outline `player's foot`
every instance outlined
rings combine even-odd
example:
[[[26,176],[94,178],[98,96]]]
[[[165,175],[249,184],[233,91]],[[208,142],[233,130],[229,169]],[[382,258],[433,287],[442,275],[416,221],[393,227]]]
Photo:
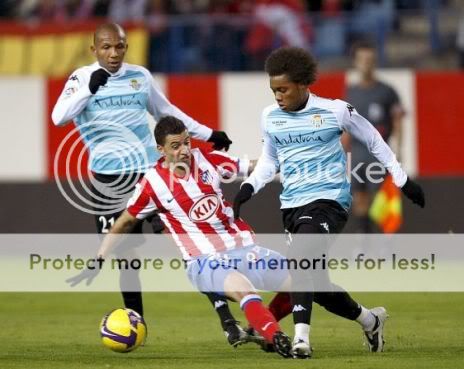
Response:
[[[385,322],[388,317],[385,307],[376,307],[369,310],[375,317],[376,321],[374,326],[371,331],[364,331],[368,347],[370,352],[382,352],[384,348],[385,340],[384,342],[383,331]]]
[[[249,327],[244,331],[248,334],[246,338],[248,342],[252,342],[257,344],[263,351],[268,352],[275,352],[275,350],[273,344],[267,342],[254,328],[250,327]]]
[[[248,334],[244,331],[242,327],[240,326],[238,321],[231,319],[224,321],[225,328],[224,333],[230,345],[236,347],[244,343],[248,342],[247,339]]]
[[[307,359],[311,358],[312,354],[312,350],[310,344],[306,341],[302,339],[296,338],[295,338],[293,342],[292,351],[293,358],[302,359]]]
[[[274,333],[273,339],[273,343],[275,351],[282,356],[286,358],[291,358],[292,356],[292,347],[290,339],[287,335],[280,331],[278,331]]]

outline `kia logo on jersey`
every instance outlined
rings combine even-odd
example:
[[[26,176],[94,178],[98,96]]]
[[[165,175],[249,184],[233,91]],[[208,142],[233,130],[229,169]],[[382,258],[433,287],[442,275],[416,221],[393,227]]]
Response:
[[[197,201],[191,208],[189,212],[189,217],[192,221],[196,222],[200,222],[205,221],[214,215],[219,206],[219,198],[215,195],[206,195]]]

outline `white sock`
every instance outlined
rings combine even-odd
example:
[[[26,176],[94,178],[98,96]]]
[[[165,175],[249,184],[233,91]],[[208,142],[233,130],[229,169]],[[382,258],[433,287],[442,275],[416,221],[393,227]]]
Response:
[[[294,340],[302,339],[303,340],[308,343],[309,343],[310,324],[301,323],[297,323],[296,325],[295,323],[295,336]]]
[[[376,321],[374,314],[368,309],[367,309],[363,306],[361,306],[361,311],[360,315],[356,318],[356,321],[362,326],[364,331],[370,331],[374,328]]]

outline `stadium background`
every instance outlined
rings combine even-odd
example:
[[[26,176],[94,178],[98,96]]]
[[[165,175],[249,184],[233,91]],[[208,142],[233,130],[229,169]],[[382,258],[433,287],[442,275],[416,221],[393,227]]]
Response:
[[[50,112],[67,76],[74,69],[93,61],[88,49],[96,25],[109,19],[124,23],[128,31],[130,47],[127,61],[147,66],[155,75],[170,100],[195,118],[213,127],[226,130],[233,140],[232,153],[256,157],[260,152],[259,117],[262,108],[273,101],[266,76],[262,71],[264,57],[272,48],[305,40],[320,61],[321,74],[313,92],[332,98],[342,97],[351,78],[349,50],[354,39],[369,36],[377,44],[382,77],[398,90],[407,111],[402,151],[405,168],[423,185],[427,198],[427,206],[424,212],[404,201],[404,223],[401,232],[464,232],[464,165],[461,130],[464,77],[464,9],[461,0],[131,0],[5,0],[0,2],[0,233],[94,233],[94,218],[74,208],[61,196],[55,183],[52,167],[56,148],[72,127],[57,128],[51,123]],[[99,320],[106,312],[121,305],[120,293],[0,293],[0,316],[6,318],[1,330],[0,368],[144,368],[148,367],[223,368],[282,368],[282,360],[249,345],[233,350],[227,345],[214,313],[200,294],[158,293],[145,294],[146,318],[149,329],[147,346],[130,355],[111,354],[100,346],[97,331]],[[315,305],[311,337],[316,344],[315,359],[310,363],[312,368],[463,368],[463,293],[355,293],[367,307],[385,303],[391,315],[387,329],[387,350],[381,355],[370,355],[362,349],[360,331],[347,321],[333,317]],[[276,181],[243,208],[243,215],[258,232],[278,232],[282,231],[278,199],[279,185]],[[302,25],[285,34],[279,22],[271,24],[272,17],[260,18],[258,9],[271,11],[279,9]],[[237,183],[226,187],[226,197],[231,198],[237,189]],[[282,325],[289,333],[292,329],[291,319],[286,319]],[[307,366],[306,362],[287,362],[285,366]],[[234,314],[244,321],[237,306],[232,306]]]

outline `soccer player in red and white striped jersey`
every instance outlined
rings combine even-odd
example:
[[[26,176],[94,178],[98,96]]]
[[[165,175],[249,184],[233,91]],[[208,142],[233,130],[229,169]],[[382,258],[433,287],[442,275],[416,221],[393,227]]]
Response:
[[[281,356],[290,357],[291,346],[290,339],[284,334],[271,312],[263,305],[261,297],[257,294],[255,288],[266,289],[270,286],[281,288],[290,284],[287,271],[272,271],[272,275],[262,270],[247,268],[208,268],[204,270],[198,267],[217,255],[231,256],[236,260],[247,260],[249,255],[254,255],[258,259],[282,259],[281,254],[255,245],[252,228],[240,218],[234,219],[233,209],[224,198],[220,185],[224,181],[239,175],[244,175],[254,166],[252,162],[229,157],[221,152],[208,152],[198,149],[191,149],[188,131],[182,121],[169,115],[160,120],[155,129],[155,136],[158,150],[164,155],[154,167],[147,172],[137,187],[128,203],[127,209],[118,219],[101,245],[98,256],[103,258],[109,253],[113,246],[111,234],[120,233],[127,233],[141,220],[157,211],[180,249],[184,259],[190,261],[187,270],[191,282],[202,292],[211,291],[222,293],[233,301],[239,302],[250,325],[272,345]]]
[[[174,238],[182,253],[185,260],[202,255],[230,250],[254,244],[253,232],[249,226],[241,219],[234,220],[232,206],[224,199],[220,185],[223,180],[234,176],[247,174],[249,166],[249,160],[238,160],[218,151],[208,152],[198,149],[193,149],[180,154],[180,162],[166,161],[166,156],[159,160],[156,166],[151,170],[147,172],[143,180],[138,184],[127,209],[130,214],[138,219],[143,219],[157,211]]]

